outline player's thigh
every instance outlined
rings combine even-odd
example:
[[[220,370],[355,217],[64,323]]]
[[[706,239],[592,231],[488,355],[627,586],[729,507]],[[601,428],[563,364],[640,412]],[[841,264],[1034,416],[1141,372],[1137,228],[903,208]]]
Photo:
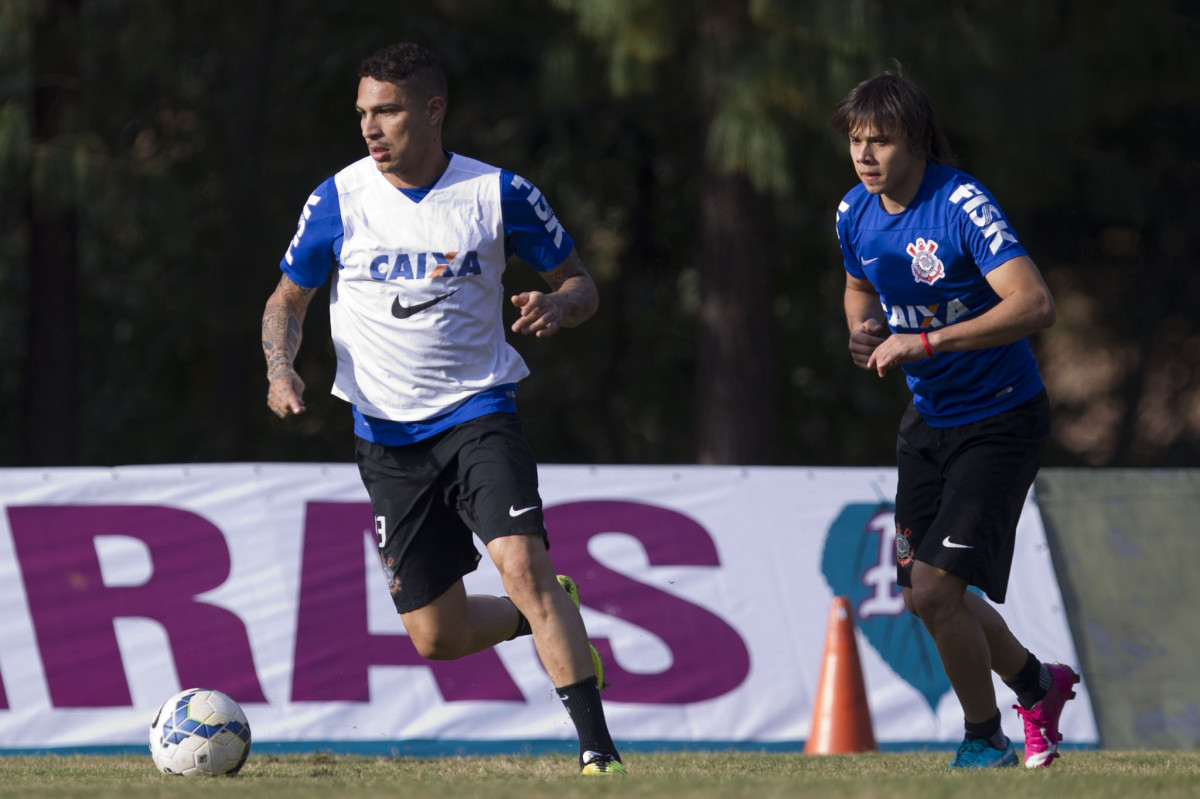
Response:
[[[360,440],[356,452],[361,476],[370,497],[379,554],[392,599],[398,612],[403,614],[422,608],[438,599],[466,574],[474,571],[480,558],[472,539],[470,530],[447,500],[446,475],[431,447],[419,444],[403,447],[387,447]]]
[[[410,637],[421,647],[422,643],[426,646],[436,649],[436,643],[441,636],[465,633],[468,628],[468,602],[466,589],[462,580],[458,579],[438,597],[416,609],[399,614]]]
[[[1049,435],[1049,417],[1044,395],[1017,408],[964,427],[948,458],[941,507],[917,558],[963,577],[981,589],[995,602],[1004,602],[1015,549],[1016,529],[1030,488],[1040,466]]]
[[[1048,405],[1043,394],[1018,407],[965,427],[965,434],[956,443],[947,464],[943,503],[945,510],[937,522],[946,535],[970,537],[1015,530],[1024,503],[1043,459],[1050,433]]]
[[[486,545],[498,537],[532,534],[541,538],[546,547],[544,515],[538,484],[537,464],[522,431],[522,421],[513,414],[499,413],[475,419],[456,428],[455,435],[463,440],[457,451],[457,509],[464,521]]]
[[[911,587],[911,570],[914,559],[940,510],[943,481],[942,462],[938,459],[939,431],[926,425],[911,405],[903,418],[897,440],[897,485],[895,505],[897,580],[901,587]]]

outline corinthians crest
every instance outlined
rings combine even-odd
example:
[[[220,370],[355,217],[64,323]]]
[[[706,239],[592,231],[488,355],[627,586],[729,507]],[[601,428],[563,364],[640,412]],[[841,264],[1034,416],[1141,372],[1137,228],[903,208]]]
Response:
[[[913,561],[913,555],[911,545],[909,539],[911,535],[911,530],[907,528],[902,532],[898,523],[897,525],[895,538],[897,563],[901,566],[907,566]]]
[[[922,238],[917,238],[915,242],[908,245],[906,251],[913,257],[912,269],[916,282],[920,283],[931,284],[944,277],[945,271],[943,263],[936,255],[938,244],[932,240],[927,241]]]

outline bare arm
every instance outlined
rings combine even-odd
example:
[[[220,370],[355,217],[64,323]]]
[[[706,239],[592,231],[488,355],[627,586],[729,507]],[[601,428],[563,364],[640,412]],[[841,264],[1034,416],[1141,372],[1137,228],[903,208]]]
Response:
[[[1027,256],[1017,256],[988,273],[987,280],[1001,301],[986,312],[972,319],[926,332],[926,339],[933,352],[973,350],[999,346],[1016,341],[1053,324],[1056,317],[1055,302],[1034,262]],[[889,369],[904,363],[929,357],[918,334],[894,335],[873,354],[869,366],[878,370],[881,377]]]
[[[844,307],[850,335],[849,348],[854,363],[861,368],[867,368],[871,356],[887,335],[884,315],[879,296],[873,285],[867,280],[859,279],[847,274],[844,298]]]
[[[1026,255],[1009,260],[987,274],[986,279],[1002,301],[979,317],[929,332],[926,337],[935,351],[961,351],[1000,346],[1020,339],[1053,325],[1056,319],[1056,304],[1034,261]]]
[[[262,320],[262,344],[267,367],[267,378],[269,382],[268,406],[279,417],[303,413],[305,409],[303,399],[304,383],[294,369],[294,361],[302,340],[302,325],[309,305],[317,289],[300,287],[283,274],[278,285],[267,301]]]
[[[512,326],[513,332],[541,337],[553,335],[562,327],[575,327],[590,318],[598,309],[598,290],[574,248],[564,261],[553,269],[542,274],[552,291],[548,293],[534,291],[517,294],[511,297],[512,304],[520,309],[520,316]]]

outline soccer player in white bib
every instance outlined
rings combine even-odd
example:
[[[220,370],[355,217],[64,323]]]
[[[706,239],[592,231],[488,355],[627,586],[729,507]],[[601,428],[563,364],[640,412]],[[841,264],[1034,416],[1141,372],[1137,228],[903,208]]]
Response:
[[[606,724],[599,691],[602,667],[588,641],[573,580],[554,574],[534,461],[515,410],[516,385],[529,371],[506,339],[502,318],[502,272],[511,253],[540,271],[550,290],[517,293],[508,300],[520,311],[511,331],[543,338],[586,321],[598,308],[597,288],[544,195],[520,176],[443,149],[441,131],[447,111],[446,77],[434,54],[414,44],[401,43],[383,48],[362,63],[356,107],[368,154],[319,185],[305,204],[295,236],[280,265],[283,274],[264,311],[262,338],[269,380],[268,406],[281,419],[304,413],[304,384],[294,367],[306,310],[318,288],[329,279],[331,331],[338,364],[332,392],[351,404],[359,469],[370,498],[391,597],[415,647],[427,659],[456,659],[528,633],[579,735],[581,773],[602,775],[626,773]],[[479,536],[500,573],[507,597],[467,595],[462,579],[480,560],[472,535]]]
[[[949,165],[954,160],[926,94],[900,74],[886,73],[860,83],[838,104],[830,125],[846,138],[859,182],[839,204],[836,225],[846,273],[844,304],[853,362],[882,376],[899,367],[914,397],[901,421],[897,443],[898,483],[895,508],[898,578],[908,610],[920,618],[931,635],[965,716],[965,736],[950,769],[1013,766],[1019,758],[1002,728],[991,670],[1015,691],[1024,726],[1026,767],[1048,766],[1057,756],[1059,718],[1080,677],[1067,665],[1042,663],[1018,641],[996,610],[968,587],[975,586],[997,603],[1005,600],[1019,515],[1042,458],[1050,431],[1049,404],[1027,336],[1054,323],[1056,305],[1036,266],[1018,240],[992,195],[973,177]]]

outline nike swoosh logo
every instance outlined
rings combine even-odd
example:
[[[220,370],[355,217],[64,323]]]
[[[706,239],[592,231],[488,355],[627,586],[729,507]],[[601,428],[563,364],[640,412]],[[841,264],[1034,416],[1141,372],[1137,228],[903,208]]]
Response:
[[[509,513],[510,517],[518,517],[524,514],[537,509],[540,506],[536,505],[520,509],[516,509],[514,506],[510,506]]]
[[[870,264],[880,259],[877,257],[869,259],[864,258],[860,256],[861,265],[865,266]]]
[[[405,306],[400,303],[399,296],[396,297],[392,305],[391,312],[394,317],[400,319],[406,319],[413,315],[429,308],[446,299],[456,293],[458,289],[439,296],[427,301],[410,306]]]
[[[943,546],[948,548],[965,549],[975,548],[970,545],[966,545],[955,543],[951,541],[949,536],[946,536],[942,542]]]

